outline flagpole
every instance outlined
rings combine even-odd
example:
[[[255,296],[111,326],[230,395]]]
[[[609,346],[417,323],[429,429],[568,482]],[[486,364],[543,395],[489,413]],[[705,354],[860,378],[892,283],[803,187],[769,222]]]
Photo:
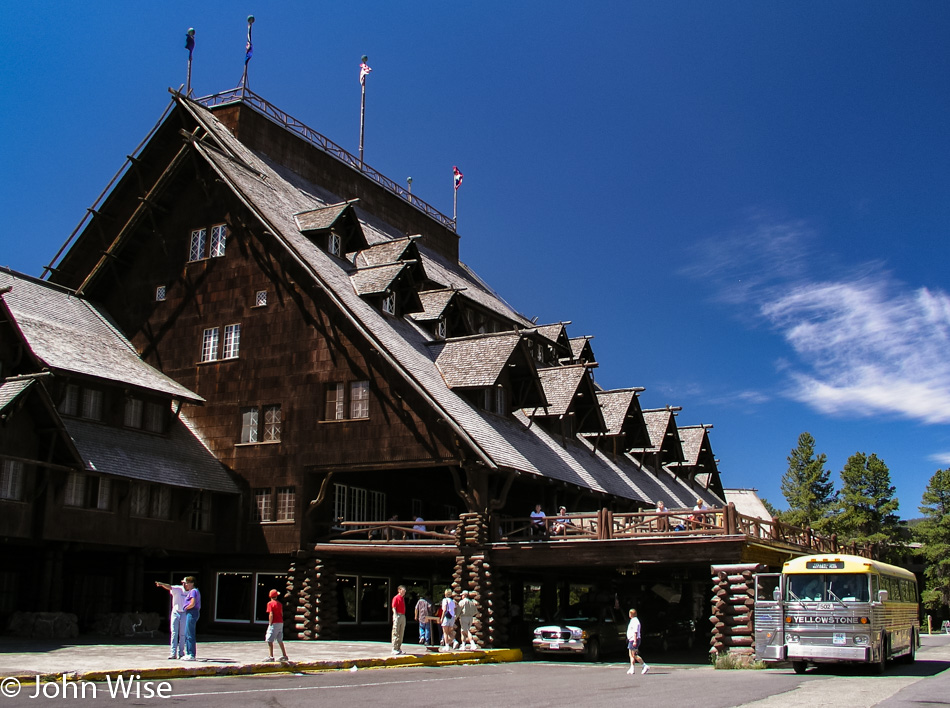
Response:
[[[364,68],[368,59],[368,55],[363,55],[361,59],[361,99],[360,122],[359,155],[360,168],[362,172],[364,162],[364,140],[365,118],[366,79],[366,74]]]
[[[253,52],[252,35],[252,26],[255,21],[255,17],[253,15],[249,15],[247,19],[248,26],[245,65],[241,83],[241,88],[247,88],[248,80],[248,65]]]
[[[186,96],[191,96],[192,59],[193,51],[195,44],[194,35],[195,37],[195,29],[190,27],[186,34],[186,47],[189,51],[187,67]]]

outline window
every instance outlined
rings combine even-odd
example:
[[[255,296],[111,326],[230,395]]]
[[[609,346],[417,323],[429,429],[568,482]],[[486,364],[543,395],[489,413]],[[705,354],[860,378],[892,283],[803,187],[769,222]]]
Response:
[[[63,398],[59,407],[59,412],[65,415],[74,416],[78,414],[79,399],[80,393],[80,389],[78,385],[71,384],[66,386]]]
[[[81,416],[84,418],[97,421],[102,419],[102,400],[103,396],[102,392],[94,389],[83,389],[82,408]]]
[[[396,314],[396,300],[395,293],[388,291],[384,294],[382,301],[382,310],[385,314],[394,315]]]
[[[201,491],[203,492],[196,492],[192,503],[191,524],[192,531],[209,531],[211,528],[211,496],[210,492]]]
[[[130,398],[125,401],[124,423],[125,427],[140,429],[143,425],[144,403],[141,399]]]
[[[4,460],[0,469],[0,499],[15,501],[22,501],[23,473],[23,463],[18,461],[10,460]]]
[[[227,225],[222,224],[211,227],[210,251],[208,251],[207,228],[192,230],[191,235],[188,260],[192,262],[202,260],[207,257],[224,257],[227,237]]]
[[[262,307],[267,305],[267,290],[256,291],[255,300],[255,307]]]
[[[168,487],[153,485],[150,490],[149,509],[149,516],[152,518],[169,520],[171,517],[171,491]]]
[[[295,487],[284,487],[277,490],[277,498],[276,521],[293,521],[295,517]]]
[[[242,423],[240,443],[269,442],[279,442],[281,438],[281,404],[262,406],[262,410],[257,407],[247,407],[241,409]]]
[[[325,418],[328,420],[339,420],[344,419],[345,412],[344,387],[343,383],[334,383],[328,385],[326,391],[326,399]]]
[[[143,518],[148,517],[149,507],[149,484],[133,482],[130,489],[130,516]]]
[[[351,381],[348,387],[342,383],[331,383],[327,385],[325,392],[325,420],[342,420],[347,419],[347,411],[349,411],[349,419],[367,419],[369,415],[369,381]]]
[[[192,230],[189,254],[189,261],[197,261],[204,258],[207,238],[207,233],[206,229]]]
[[[217,359],[218,344],[219,336],[219,328],[208,328],[203,331],[202,347],[201,352],[201,362],[213,361]]]
[[[268,522],[273,520],[272,511],[272,493],[271,488],[260,488],[254,490],[255,504],[253,520],[260,522]]]
[[[223,359],[237,358],[239,351],[241,324],[233,324],[231,325],[226,325],[224,329],[224,340]]]
[[[254,490],[255,505],[252,511],[253,521],[260,522],[283,522],[294,521],[295,517],[296,504],[295,487],[282,487],[276,489],[276,506],[274,492],[271,488],[259,488]]]
[[[353,419],[369,418],[369,381],[357,381],[350,384],[350,408],[351,412],[350,417]]]
[[[164,431],[164,424],[166,407],[159,403],[150,402],[145,404],[144,428],[150,432],[160,433]]]
[[[350,521],[354,522],[371,521],[382,521],[386,519],[386,493],[338,484],[334,484],[334,516],[339,521]]]
[[[166,285],[160,285],[156,287],[155,298],[156,302],[161,302],[166,300]]]
[[[440,316],[437,322],[436,329],[436,337],[440,339],[445,339],[447,330],[446,325],[446,321],[444,316]]]
[[[111,509],[111,479],[74,472],[70,472],[67,478],[64,500],[64,506],[96,509],[106,511]]]
[[[339,234],[331,231],[328,240],[328,253],[335,256],[341,256],[341,239]]]
[[[211,250],[210,255],[212,258],[217,257],[223,257],[225,253],[227,230],[225,225],[217,225],[212,227],[211,246]]]
[[[133,482],[130,489],[130,515],[134,517],[168,520],[171,516],[171,491],[168,487],[140,482]]]

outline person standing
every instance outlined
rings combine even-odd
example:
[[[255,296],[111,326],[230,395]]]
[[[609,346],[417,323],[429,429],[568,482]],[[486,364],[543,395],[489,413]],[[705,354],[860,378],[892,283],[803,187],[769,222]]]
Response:
[[[454,628],[457,612],[457,604],[453,598],[451,589],[447,588],[444,592],[444,597],[441,603],[441,607],[442,613],[440,622],[443,633],[443,642],[445,650],[454,649],[458,647],[458,643],[455,639],[455,632]]]
[[[180,585],[172,585],[156,581],[155,585],[169,591],[171,598],[170,627],[170,650],[169,659],[177,659],[182,658],[186,655],[185,646],[185,620],[184,605],[185,589]]]
[[[268,628],[265,635],[265,640],[268,646],[269,656],[265,661],[274,661],[274,643],[277,642],[281,651],[280,662],[289,662],[283,642],[283,611],[282,604],[278,601],[279,593],[275,588],[269,591],[269,602],[267,603],[266,610],[268,614]]]
[[[391,605],[393,614],[392,635],[392,655],[399,655],[403,653],[401,648],[403,640],[406,623],[405,611],[406,611],[404,598],[407,591],[405,585],[400,585],[397,590],[397,594],[393,597]]]
[[[418,622],[419,628],[419,643],[427,647],[431,642],[431,627],[429,619],[431,612],[431,606],[423,593],[416,603],[414,611],[414,619]]]
[[[464,650],[467,639],[471,650],[476,650],[477,646],[471,630],[477,610],[476,603],[470,598],[468,590],[463,590],[461,594],[461,599],[458,605],[461,641],[461,645]]]
[[[185,592],[183,609],[185,613],[185,649],[186,653],[182,660],[187,661],[196,661],[196,625],[200,615],[201,601],[200,593],[195,586],[195,578],[191,576],[186,576],[181,583]]]
[[[638,653],[641,637],[641,625],[637,615],[636,609],[630,608],[629,613],[630,618],[626,633],[628,650],[630,659],[630,667],[626,674],[635,675],[635,666],[638,661],[643,665],[641,674],[646,674],[650,668]]]

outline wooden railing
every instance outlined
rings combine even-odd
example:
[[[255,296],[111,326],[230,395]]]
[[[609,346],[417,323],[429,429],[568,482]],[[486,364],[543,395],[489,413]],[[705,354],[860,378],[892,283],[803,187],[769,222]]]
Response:
[[[613,512],[604,508],[597,512],[577,513],[540,519],[525,517],[494,519],[488,534],[494,543],[551,542],[570,540],[587,541],[657,537],[675,538],[741,535],[768,544],[782,544],[796,547],[804,552],[823,553],[846,553],[868,557],[875,557],[875,549],[870,545],[838,544],[836,536],[821,536],[809,528],[798,528],[779,521],[767,520],[741,514],[731,505],[700,511],[685,509],[675,509],[667,511]],[[330,541],[336,543],[374,543],[455,545],[459,520],[440,520],[420,522],[391,520],[370,522],[340,522],[333,528]]]

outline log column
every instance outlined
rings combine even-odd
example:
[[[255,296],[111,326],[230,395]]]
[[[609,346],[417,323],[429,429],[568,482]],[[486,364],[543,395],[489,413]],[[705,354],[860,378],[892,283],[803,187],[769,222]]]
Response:
[[[507,609],[502,586],[497,584],[486,548],[489,540],[488,516],[472,512],[461,514],[457,539],[458,550],[452,584],[455,594],[466,589],[478,607],[472,630],[480,647],[501,646],[507,639]]]
[[[743,564],[739,565],[711,565],[713,586],[712,613],[709,619],[714,628],[712,633],[710,653],[743,655],[748,656],[754,655],[754,622],[755,574],[767,570],[766,566],[758,564]]]
[[[283,598],[290,611],[285,619],[285,630],[288,636],[303,640],[334,639],[338,638],[337,583],[335,570],[320,559],[308,556],[304,553],[299,553],[290,564],[286,591]]]

